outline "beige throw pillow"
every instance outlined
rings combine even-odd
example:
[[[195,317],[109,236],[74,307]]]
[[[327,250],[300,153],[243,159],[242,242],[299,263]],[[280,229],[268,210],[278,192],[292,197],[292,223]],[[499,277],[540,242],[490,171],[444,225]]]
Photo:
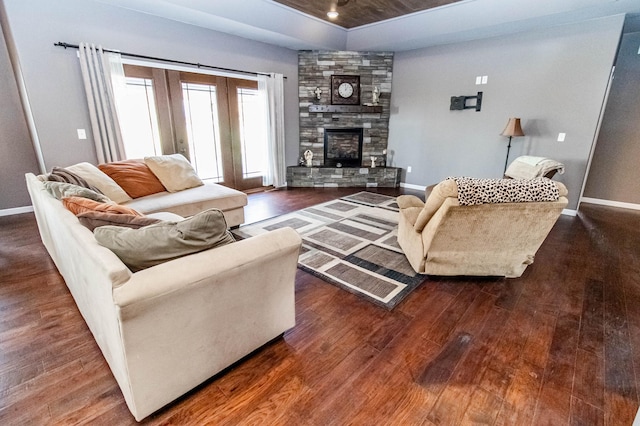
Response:
[[[115,226],[102,226],[94,230],[95,237],[99,244],[111,250],[134,272],[146,268],[187,255],[230,243],[235,241],[227,228],[227,224],[221,211],[217,209],[210,209],[178,222],[164,222],[136,229],[132,229]]]
[[[145,163],[151,170],[169,192],[175,192],[203,185],[202,181],[197,175],[192,166],[186,158],[180,154],[167,155],[150,157],[144,157]]]
[[[72,166],[66,167],[66,169],[78,175],[88,182],[91,185],[97,188],[105,195],[115,202],[119,204],[129,201],[132,199],[115,181],[95,166],[87,162],[83,162]]]

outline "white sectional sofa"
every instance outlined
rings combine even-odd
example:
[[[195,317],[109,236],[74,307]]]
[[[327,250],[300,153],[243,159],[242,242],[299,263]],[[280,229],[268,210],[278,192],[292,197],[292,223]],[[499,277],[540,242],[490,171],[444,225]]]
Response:
[[[66,168],[71,172],[78,174],[89,183],[100,189],[106,195],[112,198],[116,202],[131,208],[141,213],[146,214],[161,212],[170,212],[185,217],[190,216],[210,208],[216,208],[222,211],[229,227],[235,227],[244,223],[244,208],[247,204],[247,195],[243,192],[210,182],[206,182],[202,185],[173,192],[164,191],[153,194],[131,199],[118,185],[115,181],[105,175],[94,166],[89,163],[79,163]]]
[[[27,174],[26,179],[42,241],[64,279],[80,311],[106,359],[134,417],[139,421],[278,336],[295,325],[294,282],[298,254],[301,241],[294,229],[287,228],[186,256],[133,273],[112,251],[98,244],[92,232],[80,224],[79,220],[45,189],[43,182],[34,174]],[[130,205],[143,211],[158,211],[161,198],[173,206],[169,210],[185,214],[184,205],[196,209],[202,208],[196,196],[190,200],[185,194],[171,193],[171,201],[162,194],[153,195],[154,207],[141,207],[142,199]]]

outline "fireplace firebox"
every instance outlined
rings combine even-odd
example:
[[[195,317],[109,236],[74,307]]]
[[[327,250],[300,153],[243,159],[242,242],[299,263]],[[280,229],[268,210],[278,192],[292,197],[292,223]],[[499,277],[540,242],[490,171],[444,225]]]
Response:
[[[324,166],[329,167],[360,167],[362,160],[363,128],[342,128],[338,129],[324,129]]]

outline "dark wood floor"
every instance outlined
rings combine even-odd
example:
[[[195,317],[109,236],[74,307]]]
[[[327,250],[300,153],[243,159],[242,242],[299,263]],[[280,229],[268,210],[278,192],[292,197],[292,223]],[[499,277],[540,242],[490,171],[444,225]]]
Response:
[[[631,425],[639,404],[640,370],[640,212],[584,205],[580,217],[562,216],[525,274],[520,279],[429,278],[390,313],[299,270],[296,281],[297,326],[282,337],[218,378],[211,380],[146,420],[146,424],[276,424],[291,425],[394,424]],[[32,214],[0,217],[0,424],[135,424],[115,381],[64,284],[40,242]],[[247,223],[328,200],[356,190],[279,190],[250,196]]]

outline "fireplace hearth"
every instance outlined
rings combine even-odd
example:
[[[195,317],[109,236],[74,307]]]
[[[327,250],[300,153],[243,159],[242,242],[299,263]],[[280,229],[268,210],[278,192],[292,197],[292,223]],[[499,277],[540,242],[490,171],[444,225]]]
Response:
[[[341,128],[337,129],[324,129],[324,161],[323,163],[325,167],[360,167],[362,162],[363,128]]]

